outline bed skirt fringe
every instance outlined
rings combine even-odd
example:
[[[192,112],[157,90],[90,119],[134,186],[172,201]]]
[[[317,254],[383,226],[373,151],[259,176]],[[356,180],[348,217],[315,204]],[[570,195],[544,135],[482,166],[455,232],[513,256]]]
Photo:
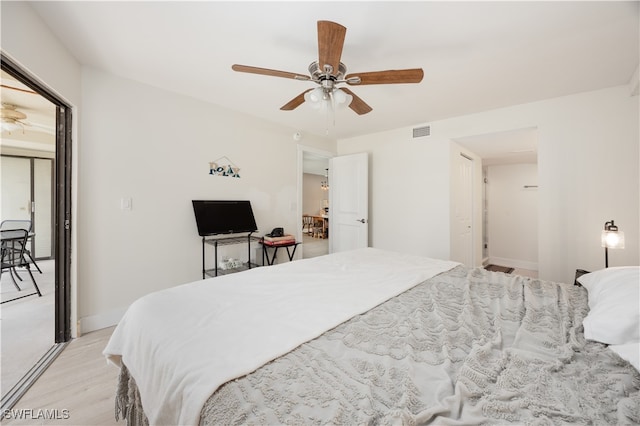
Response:
[[[143,409],[138,389],[133,378],[129,373],[124,363],[121,368],[115,399],[115,418],[117,422],[121,419],[126,420],[128,426],[148,426],[149,423]]]

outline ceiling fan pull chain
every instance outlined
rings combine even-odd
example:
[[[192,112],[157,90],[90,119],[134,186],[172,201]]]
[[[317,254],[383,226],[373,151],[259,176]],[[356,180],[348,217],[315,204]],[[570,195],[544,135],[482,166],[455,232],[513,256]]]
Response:
[[[336,108],[334,92],[332,92],[334,91],[330,92],[330,105],[332,122],[334,127],[335,127],[335,114]]]
[[[326,134],[328,137],[329,133],[329,130],[332,112],[332,108],[330,102],[328,102],[327,110],[325,116],[325,121],[326,121],[325,125],[326,129]]]

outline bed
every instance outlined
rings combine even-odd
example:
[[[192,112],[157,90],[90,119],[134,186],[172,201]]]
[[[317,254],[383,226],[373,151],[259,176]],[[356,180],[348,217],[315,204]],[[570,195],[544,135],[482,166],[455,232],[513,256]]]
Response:
[[[638,268],[620,270],[629,284],[624,295],[610,291],[613,269],[603,278],[596,273],[584,275],[584,287],[465,267],[457,263],[369,248],[292,262],[191,283],[147,295],[132,304],[116,328],[103,354],[121,369],[116,396],[116,418],[124,417],[130,425],[157,424],[203,425],[236,424],[558,424],[640,424],[640,375],[634,355],[638,350],[638,295],[624,319],[611,322],[609,308],[620,300],[628,302],[638,290]],[[606,340],[615,335],[614,342],[601,342],[593,339]],[[590,324],[586,339],[583,323]]]

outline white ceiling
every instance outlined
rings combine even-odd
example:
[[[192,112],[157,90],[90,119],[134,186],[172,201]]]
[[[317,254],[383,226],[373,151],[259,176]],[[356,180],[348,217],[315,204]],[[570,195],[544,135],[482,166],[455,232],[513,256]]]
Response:
[[[484,166],[503,164],[532,163],[537,163],[537,153],[538,141],[536,128],[525,128],[496,133],[477,135],[456,139],[455,142],[468,149],[480,157]]]
[[[10,132],[2,131],[1,138],[2,146],[51,152],[55,152],[55,138],[56,106],[4,71],[1,71],[1,80],[0,100],[3,106],[7,104],[15,106],[16,110],[26,114],[27,118],[19,121],[24,124],[22,129]]]
[[[327,157],[309,152],[304,150],[303,155],[303,172],[313,174],[320,175],[324,176],[328,174],[329,160]]]
[[[549,2],[417,2],[356,1],[352,2],[245,2],[170,2],[166,1],[114,2],[49,1],[32,3],[35,10],[81,63],[121,76],[191,96],[291,127],[303,133],[326,135],[326,119],[304,105],[291,112],[279,111],[281,106],[314,84],[307,82],[235,72],[230,67],[235,63],[306,74],[308,65],[317,58],[316,20],[330,20],[348,27],[342,58],[350,73],[421,67],[426,74],[421,84],[353,86],[349,87],[374,109],[370,114],[359,116],[349,109],[338,111],[328,134],[331,138],[344,138],[512,105],[629,83],[639,63],[639,2]]]

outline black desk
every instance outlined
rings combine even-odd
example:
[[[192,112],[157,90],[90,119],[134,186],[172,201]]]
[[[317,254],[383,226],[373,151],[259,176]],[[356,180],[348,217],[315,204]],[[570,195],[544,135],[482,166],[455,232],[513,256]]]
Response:
[[[272,266],[275,259],[278,248],[285,247],[290,261],[292,261],[296,251],[297,247],[302,242],[293,242],[280,244],[276,244],[272,245],[264,242],[264,240],[260,240],[259,242],[262,246],[262,265],[265,266],[265,257],[267,261],[267,265]],[[267,248],[273,248],[273,254],[270,260]],[[290,247],[293,247],[293,251],[290,251]]]

